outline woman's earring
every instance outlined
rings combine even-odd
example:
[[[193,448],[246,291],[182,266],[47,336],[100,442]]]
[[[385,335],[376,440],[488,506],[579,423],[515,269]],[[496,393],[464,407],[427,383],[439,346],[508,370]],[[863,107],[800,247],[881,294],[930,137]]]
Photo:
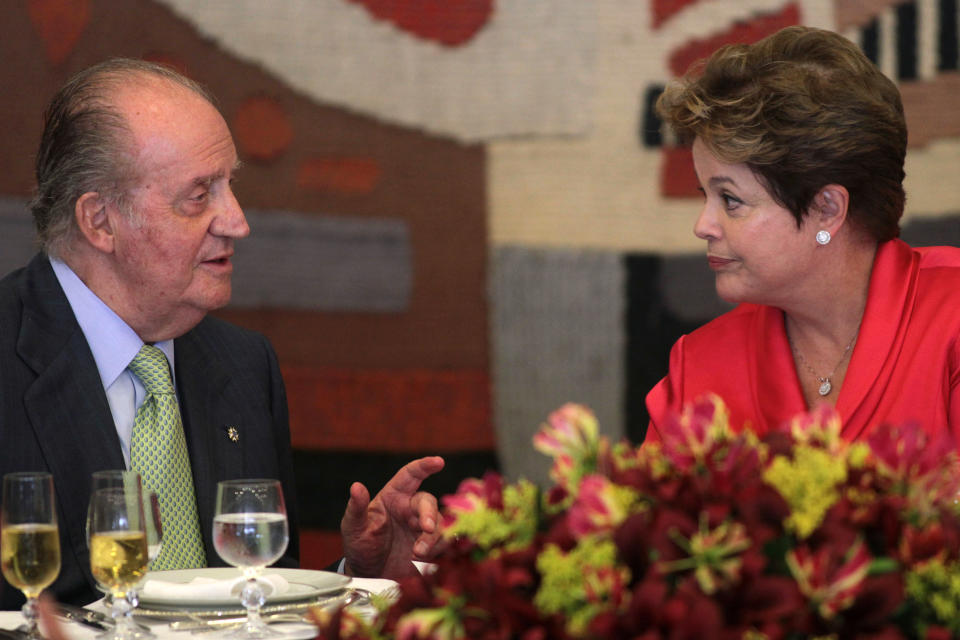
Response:
[[[831,234],[826,230],[819,230],[816,235],[816,242],[820,245],[827,245],[831,240]]]

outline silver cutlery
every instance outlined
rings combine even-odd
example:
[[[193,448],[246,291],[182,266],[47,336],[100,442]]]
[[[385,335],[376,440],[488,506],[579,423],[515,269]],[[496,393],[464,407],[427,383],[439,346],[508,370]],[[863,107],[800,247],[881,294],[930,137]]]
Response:
[[[194,634],[217,630],[222,630],[241,625],[247,620],[245,616],[235,616],[219,618],[204,618],[184,612],[190,619],[175,621],[169,624],[170,629],[176,631],[189,631]],[[393,601],[399,597],[400,593],[398,586],[392,586],[378,594],[360,587],[350,587],[341,595],[329,599],[324,605],[328,606],[334,604],[341,606],[364,606],[370,604],[371,598],[378,597]],[[267,623],[282,622],[289,622],[313,624],[312,620],[304,613],[283,612],[263,615],[262,619]]]
[[[170,629],[176,631],[189,631],[195,634],[227,629],[246,623],[246,617],[231,617],[225,618],[176,621],[169,624]],[[268,614],[260,618],[265,622],[269,623],[284,622],[313,624],[312,620],[304,615],[292,613]]]
[[[115,624],[112,618],[106,614],[82,607],[60,603],[57,606],[58,614],[65,619],[98,629],[105,630],[112,628]]]

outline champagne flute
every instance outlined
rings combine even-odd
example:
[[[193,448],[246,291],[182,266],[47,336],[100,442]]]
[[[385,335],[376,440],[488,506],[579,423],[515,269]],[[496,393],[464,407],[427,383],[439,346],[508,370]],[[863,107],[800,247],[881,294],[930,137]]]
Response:
[[[143,501],[149,562],[153,561],[159,554],[162,544],[162,527],[159,506],[159,499],[157,494],[147,488],[143,487],[141,478],[141,490],[143,494]],[[125,484],[133,481],[129,473],[136,473],[123,470],[106,470],[92,473],[92,493],[104,488],[122,488]],[[138,594],[140,583],[138,585],[127,590],[127,600],[130,606],[123,615],[130,619],[136,630],[135,636],[136,640],[155,640],[156,636],[149,627],[132,619],[133,612],[139,605],[139,599]],[[98,585],[99,589],[105,593],[104,604],[106,608],[113,609],[113,597],[108,589]],[[89,540],[89,515],[88,513],[87,536]]]
[[[247,611],[247,619],[241,628],[227,634],[226,637],[242,640],[279,637],[283,635],[271,629],[260,618],[260,609],[266,600],[258,578],[265,567],[277,561],[283,554],[288,544],[288,524],[281,485],[278,480],[259,479],[223,481],[218,483],[215,517],[213,525],[214,547],[221,558],[230,565],[240,568],[246,581],[241,594],[241,601]]]
[[[143,503],[145,520],[148,561],[148,567],[158,557],[162,547],[162,527],[158,494],[144,487],[143,492]],[[132,618],[133,612],[139,605],[139,591],[143,583],[143,579],[127,591],[127,600],[130,606],[125,614],[127,618]],[[133,620],[132,623],[135,628],[134,636],[136,640],[156,640],[158,636],[151,631],[150,627]]]
[[[0,566],[7,581],[22,591],[27,599],[22,611],[27,623],[27,632],[30,638],[36,639],[43,638],[38,630],[36,600],[42,590],[54,581],[60,570],[60,544],[54,502],[53,476],[48,473],[9,473],[3,477],[3,501],[0,513]]]
[[[114,474],[110,478],[120,484],[110,484],[111,480],[106,480],[94,473],[94,486],[88,514],[88,528],[91,570],[97,583],[109,593],[112,599],[111,614],[116,622],[115,627],[97,636],[100,640],[131,640],[140,634],[129,613],[136,601],[130,602],[127,597],[145,575],[148,562],[148,554],[141,482],[138,473],[131,471],[99,472],[99,474]]]

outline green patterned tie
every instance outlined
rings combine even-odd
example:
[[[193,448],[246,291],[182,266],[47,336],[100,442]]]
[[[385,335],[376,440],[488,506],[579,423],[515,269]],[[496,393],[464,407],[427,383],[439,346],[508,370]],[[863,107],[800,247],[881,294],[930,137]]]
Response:
[[[149,566],[154,570],[205,567],[206,562],[200,529],[192,476],[183,427],[166,356],[160,349],[152,345],[144,345],[128,367],[143,383],[148,395],[136,413],[131,442],[131,467],[141,475],[145,488],[154,491],[159,498],[163,537],[160,554]]]

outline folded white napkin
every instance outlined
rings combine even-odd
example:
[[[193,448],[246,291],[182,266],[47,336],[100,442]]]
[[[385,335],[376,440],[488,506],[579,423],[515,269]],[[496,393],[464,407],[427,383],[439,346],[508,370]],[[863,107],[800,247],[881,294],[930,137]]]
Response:
[[[346,589],[353,587],[365,589],[375,594],[380,594],[385,591],[398,585],[397,581],[383,578],[364,578],[352,577]]]
[[[238,597],[246,581],[242,576],[226,579],[217,579],[199,576],[188,582],[173,582],[156,579],[148,579],[144,584],[141,590],[141,596],[150,599],[216,600]],[[278,574],[265,574],[258,578],[267,597],[281,595],[287,592],[290,587],[286,579]]]

